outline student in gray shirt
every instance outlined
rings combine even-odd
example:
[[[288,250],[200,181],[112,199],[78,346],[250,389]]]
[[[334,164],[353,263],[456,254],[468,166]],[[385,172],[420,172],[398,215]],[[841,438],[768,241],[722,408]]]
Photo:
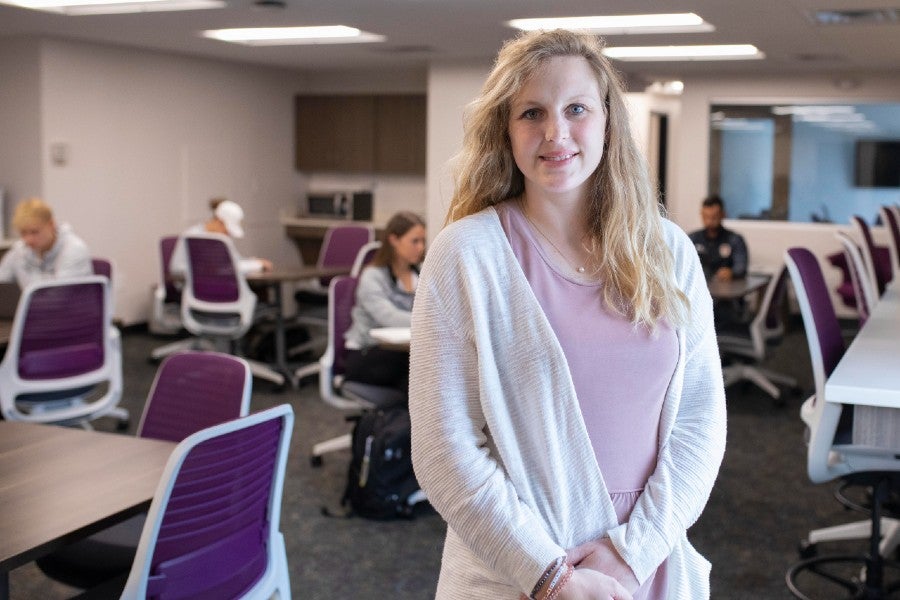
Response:
[[[370,263],[361,273],[356,293],[356,302],[352,312],[352,325],[346,334],[345,378],[352,381],[397,388],[407,395],[409,374],[409,352],[379,347],[369,333],[373,327],[408,327],[418,278],[418,265],[424,257],[426,233],[424,221],[414,213],[403,211],[394,215],[386,225],[381,247]]]

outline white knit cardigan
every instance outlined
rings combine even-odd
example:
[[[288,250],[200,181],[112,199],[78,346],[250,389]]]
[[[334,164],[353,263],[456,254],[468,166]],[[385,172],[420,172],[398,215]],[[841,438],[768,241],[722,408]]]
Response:
[[[520,593],[529,593],[545,568],[568,548],[607,535],[642,583],[668,557],[669,599],[697,600],[709,597],[709,563],[690,546],[685,531],[697,519],[708,498],[724,452],[726,421],[723,383],[714,330],[711,301],[695,249],[678,226],[664,220],[664,235],[674,257],[676,281],[691,301],[690,323],[678,330],[679,358],[662,407],[657,465],[626,524],[619,525],[584,424],[568,366],[559,343],[511,249],[494,208],[490,208],[447,226],[432,243],[422,270],[412,317],[410,400],[415,474],[429,499],[448,524],[437,599],[518,599]]]

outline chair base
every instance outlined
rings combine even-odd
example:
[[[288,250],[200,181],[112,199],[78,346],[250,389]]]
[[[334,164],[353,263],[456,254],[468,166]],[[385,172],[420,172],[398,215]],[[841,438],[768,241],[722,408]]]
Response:
[[[727,387],[739,381],[747,380],[753,383],[768,394],[775,400],[781,400],[781,390],[775,383],[797,389],[797,383],[796,379],[774,371],[753,365],[740,363],[735,363],[723,367],[724,386]]]
[[[859,555],[835,555],[811,558],[797,563],[786,573],[785,582],[792,595],[800,600],[879,600],[899,596],[894,593],[900,592],[900,563],[889,561],[879,561],[883,570],[883,581],[881,585],[870,585],[868,581],[871,562],[867,556]]]

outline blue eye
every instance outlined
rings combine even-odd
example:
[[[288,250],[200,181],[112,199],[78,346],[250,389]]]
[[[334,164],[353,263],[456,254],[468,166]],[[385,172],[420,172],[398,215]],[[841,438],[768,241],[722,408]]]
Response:
[[[536,119],[539,115],[538,109],[531,108],[533,109],[528,109],[523,112],[521,118],[528,120],[532,120]]]
[[[578,104],[570,106],[570,111],[574,114],[578,115],[583,114],[586,110],[586,108],[582,105],[576,105]]]

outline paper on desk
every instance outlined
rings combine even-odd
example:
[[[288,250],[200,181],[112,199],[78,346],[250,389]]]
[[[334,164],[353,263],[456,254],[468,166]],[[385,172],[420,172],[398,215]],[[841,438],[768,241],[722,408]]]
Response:
[[[411,335],[409,327],[385,327],[383,328],[374,328],[370,330],[370,335],[376,340],[383,343],[394,344],[409,344]]]

